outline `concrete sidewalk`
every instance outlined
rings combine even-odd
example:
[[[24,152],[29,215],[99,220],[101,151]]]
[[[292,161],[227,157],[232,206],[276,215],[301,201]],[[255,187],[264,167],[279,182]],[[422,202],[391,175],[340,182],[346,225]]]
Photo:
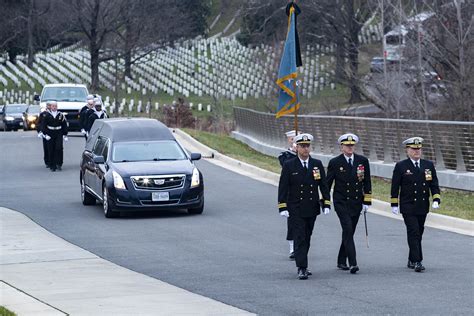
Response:
[[[109,262],[50,233],[19,212],[0,207],[0,239],[0,305],[20,315],[250,315],[250,313],[171,285],[153,278],[129,270]]]

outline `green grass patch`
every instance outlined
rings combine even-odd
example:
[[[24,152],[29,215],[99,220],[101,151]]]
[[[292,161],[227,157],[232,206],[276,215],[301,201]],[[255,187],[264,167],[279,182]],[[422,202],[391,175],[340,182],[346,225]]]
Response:
[[[2,306],[0,306],[0,316],[13,316],[18,315],[13,312]]]
[[[265,155],[251,148],[247,145],[224,134],[217,134],[189,129],[182,129],[187,133],[197,140],[221,153],[231,157],[259,167],[263,169],[277,173],[280,173],[281,169],[277,158]],[[433,212],[446,215],[470,220],[474,220],[474,213],[473,209],[474,201],[474,192],[461,191],[452,189],[441,188],[441,208]],[[386,202],[390,202],[390,192],[391,180],[377,177],[372,177],[372,194],[375,199],[381,200]]]
[[[212,148],[225,155],[273,172],[280,173],[280,166],[277,158],[265,155],[251,148],[245,144],[224,134],[217,134],[189,129],[182,129],[187,133],[202,143]]]

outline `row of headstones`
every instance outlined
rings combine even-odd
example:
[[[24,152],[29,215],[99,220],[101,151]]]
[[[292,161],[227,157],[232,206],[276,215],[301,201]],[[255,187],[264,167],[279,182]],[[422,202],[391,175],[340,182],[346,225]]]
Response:
[[[139,85],[137,83],[136,85],[132,87],[136,90],[140,89]],[[48,69],[46,70],[55,71],[51,68],[46,67],[46,65],[44,66]],[[105,75],[106,75],[106,72],[105,71],[101,71],[102,74]],[[129,82],[130,86],[132,83],[133,82]],[[260,83],[262,81],[261,79]],[[189,86],[188,89],[189,91]],[[242,87],[237,87],[240,88]],[[142,91],[144,91],[143,89]],[[87,57],[86,58],[87,60]],[[242,95],[243,97],[243,94]]]
[[[30,93],[29,89],[25,91],[10,89],[12,90],[2,89],[4,90],[0,90],[0,104],[29,104],[33,101],[33,97],[34,93]]]
[[[136,108],[137,113],[144,113],[149,114],[152,108],[152,104],[149,102],[144,103],[139,99],[136,105],[134,99],[130,99],[128,102],[124,97],[120,103],[114,102],[110,103],[108,96],[104,103],[106,107],[109,111],[114,113],[117,112],[121,115],[123,114],[125,108],[127,108],[129,112],[133,112]],[[213,107],[209,104],[205,107],[202,103],[198,103],[196,107],[197,111],[204,111],[211,112]],[[157,101],[154,104],[154,110],[157,111],[160,109],[160,105]],[[193,110],[193,103],[189,103],[189,107]],[[176,101],[172,101],[172,106],[176,106]],[[166,104],[163,105],[166,106]]]

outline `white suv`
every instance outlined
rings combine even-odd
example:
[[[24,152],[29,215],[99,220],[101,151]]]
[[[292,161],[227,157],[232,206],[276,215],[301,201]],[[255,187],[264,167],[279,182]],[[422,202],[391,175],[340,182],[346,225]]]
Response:
[[[57,101],[58,106],[58,110],[65,114],[68,122],[69,130],[79,130],[79,117],[80,109],[85,105],[87,96],[89,93],[87,87],[81,84],[74,84],[65,83],[61,84],[48,84],[44,86],[42,91],[41,96],[35,95],[35,100],[40,102],[41,109],[44,110],[46,107],[46,101],[52,100]]]

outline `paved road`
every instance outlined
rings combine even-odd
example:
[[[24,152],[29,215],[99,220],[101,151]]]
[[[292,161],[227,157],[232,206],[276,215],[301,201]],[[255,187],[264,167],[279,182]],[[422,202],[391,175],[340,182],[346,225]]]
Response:
[[[287,245],[284,239],[285,226],[276,209],[276,188],[236,174],[205,161],[197,162],[205,177],[206,208],[203,215],[189,216],[183,211],[129,214],[119,219],[105,219],[99,205],[86,207],[80,203],[78,168],[83,139],[72,136],[65,149],[65,163],[63,172],[50,173],[42,164],[40,142],[33,132],[0,133],[0,205],[22,212],[53,233],[108,260],[133,270],[243,309],[264,315],[355,314],[469,314],[473,311],[474,277],[474,238],[429,228],[426,228],[424,246],[426,273],[416,273],[406,268],[407,249],[404,222],[369,214],[370,249],[365,248],[361,224],[356,235],[360,273],[355,275],[336,270],[335,266],[341,231],[335,213],[317,219],[310,256],[310,267],[315,275],[307,281],[297,281],[295,264],[286,260]]]

